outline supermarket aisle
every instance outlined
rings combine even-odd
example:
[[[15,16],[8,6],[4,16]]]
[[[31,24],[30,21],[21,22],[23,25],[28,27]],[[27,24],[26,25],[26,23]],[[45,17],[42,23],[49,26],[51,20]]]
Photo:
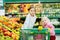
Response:
[[[57,35],[56,38],[56,40],[60,40],[60,35]]]

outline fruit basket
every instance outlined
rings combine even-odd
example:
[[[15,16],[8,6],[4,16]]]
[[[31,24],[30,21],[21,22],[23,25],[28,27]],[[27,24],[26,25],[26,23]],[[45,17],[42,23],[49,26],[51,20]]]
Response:
[[[39,30],[35,28],[33,29],[21,29],[20,33],[21,31],[20,35],[20,39],[18,40],[36,40],[38,39],[34,39],[35,34],[36,35],[41,35],[39,34],[44,35],[43,39],[39,39],[41,40],[50,40],[50,33],[48,29],[43,28],[42,30]],[[47,35],[47,39],[46,38]]]

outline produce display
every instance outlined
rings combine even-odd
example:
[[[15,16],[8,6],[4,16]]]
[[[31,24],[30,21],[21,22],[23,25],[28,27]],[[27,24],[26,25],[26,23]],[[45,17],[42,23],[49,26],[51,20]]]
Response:
[[[0,40],[18,40],[20,35],[20,29],[22,25],[22,24],[17,22],[18,20],[19,22],[20,18],[8,18],[5,16],[0,16]]]
[[[42,10],[42,4],[34,3],[36,4],[32,3],[34,4],[28,3],[19,4],[15,3],[17,4],[10,3],[12,4],[6,3],[8,4],[4,4],[4,6],[6,14],[11,14],[9,13],[13,14],[17,14],[15,13],[20,14],[27,14],[28,13],[28,9],[31,7],[35,7],[36,9],[36,13],[40,13]]]

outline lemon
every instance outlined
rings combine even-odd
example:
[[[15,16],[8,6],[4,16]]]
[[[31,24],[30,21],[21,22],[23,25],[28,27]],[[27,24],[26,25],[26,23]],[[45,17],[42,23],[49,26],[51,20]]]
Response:
[[[43,28],[44,27],[40,26],[39,25],[38,30],[42,30]]]

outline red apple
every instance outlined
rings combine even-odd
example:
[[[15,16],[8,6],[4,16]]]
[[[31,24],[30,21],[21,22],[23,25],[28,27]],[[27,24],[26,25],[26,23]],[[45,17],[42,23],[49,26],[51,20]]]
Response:
[[[4,34],[4,36],[7,36],[7,34]]]
[[[8,36],[12,37],[12,33],[9,33]]]
[[[7,34],[7,35],[11,37],[12,35],[12,33],[8,31]]]
[[[7,33],[7,32],[2,33],[5,35],[3,36],[8,36]]]
[[[2,28],[3,32],[7,32],[8,30],[4,28]]]

